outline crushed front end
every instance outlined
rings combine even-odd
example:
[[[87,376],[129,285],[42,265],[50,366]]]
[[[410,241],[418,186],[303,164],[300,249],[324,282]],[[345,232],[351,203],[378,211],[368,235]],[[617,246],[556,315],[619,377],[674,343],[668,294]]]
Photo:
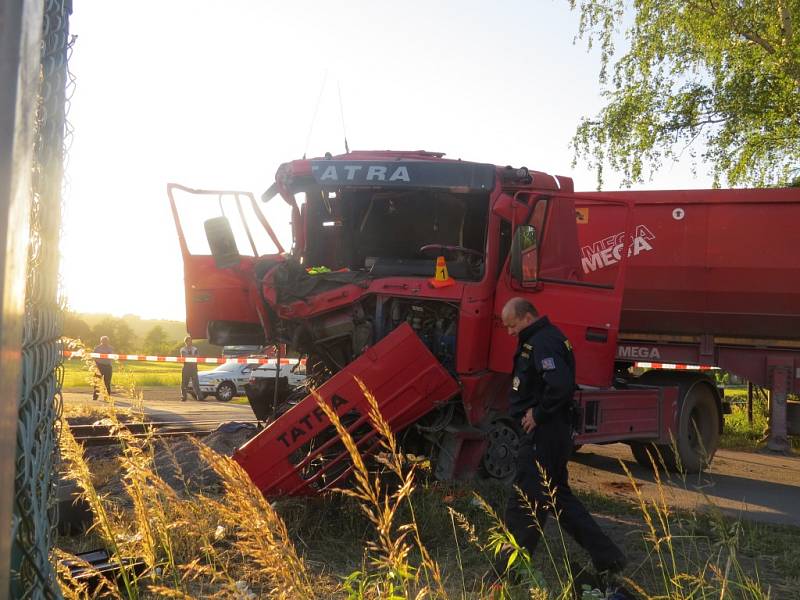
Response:
[[[366,419],[352,375],[359,373],[376,397],[408,452],[442,455],[435,467],[440,478],[473,474],[485,448],[484,432],[474,425],[485,417],[485,406],[464,406],[460,392],[465,385],[474,397],[480,393],[489,403],[497,394],[486,370],[494,285],[486,271],[497,268],[486,261],[491,199],[495,188],[496,166],[447,160],[434,153],[354,152],[344,156],[285,163],[278,171],[275,184],[257,201],[251,195],[181,189],[170,192],[177,223],[176,191],[218,199],[222,214],[203,221],[211,256],[191,254],[178,224],[186,266],[187,320],[191,334],[220,345],[281,343],[293,355],[306,357],[308,380],[335,409],[343,408],[353,430],[362,432]],[[278,385],[250,401],[269,420],[266,429],[239,451],[237,457],[265,493],[305,493],[326,488],[348,469],[333,469],[337,476],[319,474],[320,452],[337,463],[321,449],[331,448],[329,423],[316,420],[314,400],[305,390],[287,390]],[[291,213],[292,250],[284,251],[265,216],[278,203]],[[254,229],[276,246],[267,253],[260,249]],[[445,257],[447,273],[436,280],[438,257]],[[232,201],[230,210],[222,209],[223,195]],[[253,213],[248,224],[243,206]],[[469,464],[457,464],[463,454]]]

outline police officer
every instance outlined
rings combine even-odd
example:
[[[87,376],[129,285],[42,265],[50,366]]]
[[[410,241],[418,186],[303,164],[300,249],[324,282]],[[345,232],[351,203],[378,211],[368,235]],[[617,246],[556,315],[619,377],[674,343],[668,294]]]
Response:
[[[560,330],[552,324],[546,316],[540,316],[534,306],[524,298],[512,298],[502,310],[502,320],[510,335],[518,335],[518,347],[514,359],[512,386],[509,401],[510,416],[520,420],[524,432],[521,436],[514,489],[509,498],[505,514],[506,526],[520,546],[527,549],[532,556],[541,535],[530,506],[535,507],[535,517],[542,529],[552,508],[548,489],[553,491],[560,524],[589,554],[598,573],[613,573],[622,569],[627,561],[620,549],[605,535],[580,501],[573,495],[568,483],[567,462],[573,450],[572,420],[575,385],[575,360],[570,343]],[[508,553],[501,552],[495,565],[495,573],[502,576],[506,573]],[[549,483],[545,484],[540,467]],[[526,497],[521,498],[516,488]]]
[[[200,387],[197,362],[184,362],[182,370],[181,391],[181,400],[186,401],[190,384],[197,400],[201,400],[202,396],[200,391]],[[180,348],[180,355],[185,358],[199,356],[199,349],[193,345],[193,341],[190,335],[184,338],[184,346]]]

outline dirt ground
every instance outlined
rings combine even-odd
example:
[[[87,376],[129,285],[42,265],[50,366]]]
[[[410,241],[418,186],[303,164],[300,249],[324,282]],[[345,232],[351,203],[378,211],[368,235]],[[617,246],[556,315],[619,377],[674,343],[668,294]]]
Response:
[[[708,472],[698,475],[690,475],[683,479],[674,475],[666,476],[664,480],[668,503],[676,509],[701,510],[715,506],[727,514],[747,520],[800,526],[800,458],[757,453],[719,450]],[[600,494],[619,499],[635,500],[633,487],[621,464],[629,469],[645,498],[653,498],[659,493],[653,473],[635,463],[628,447],[622,443],[602,446],[586,445],[577,454],[570,466],[572,486],[576,489]],[[166,421],[251,421],[255,417],[247,404],[221,403],[213,399],[182,402],[174,389],[154,388],[144,390],[144,410],[153,420]],[[101,401],[93,403],[89,392],[65,392],[64,397],[65,406],[103,406]],[[131,407],[131,400],[114,395],[114,404],[123,409]]]
[[[199,402],[190,395],[185,403],[181,401],[179,391],[174,387],[143,388],[143,401],[145,411],[153,421],[247,421],[256,419],[248,404],[222,403],[211,397]],[[64,404],[67,409],[78,407],[96,407],[100,410],[105,404],[103,400],[93,401],[91,391],[69,391],[63,393]],[[130,399],[116,393],[111,397],[117,409],[126,410],[134,408],[134,404]]]
[[[800,458],[758,453],[719,450],[707,472],[682,478],[675,475],[665,476],[667,501],[671,506],[689,510],[703,510],[715,506],[728,515],[754,521],[800,526]],[[620,498],[635,499],[634,490],[620,463],[621,460],[632,474],[644,497],[650,499],[656,497],[658,490],[652,470],[641,467],[634,460],[628,447],[622,443],[603,446],[587,445],[579,451],[570,466],[571,483],[574,488]]]

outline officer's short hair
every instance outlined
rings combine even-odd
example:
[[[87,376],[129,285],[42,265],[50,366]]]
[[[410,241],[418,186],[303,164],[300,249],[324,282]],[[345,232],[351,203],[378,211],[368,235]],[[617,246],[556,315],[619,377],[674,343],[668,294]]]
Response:
[[[512,299],[509,303],[514,315],[518,319],[523,319],[527,313],[534,317],[538,317],[539,315],[538,311],[532,303],[525,299],[520,297],[517,297]]]

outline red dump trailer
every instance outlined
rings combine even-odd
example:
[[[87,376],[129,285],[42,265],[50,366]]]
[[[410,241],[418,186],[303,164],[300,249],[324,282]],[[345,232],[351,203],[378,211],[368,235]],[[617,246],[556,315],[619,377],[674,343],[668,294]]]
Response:
[[[786,409],[790,411],[789,430],[800,435],[800,411],[795,403],[786,404],[786,392],[800,389],[800,253],[796,239],[800,189],[779,189],[695,190],[599,193],[582,194],[582,200],[575,202],[581,257],[581,275],[586,281],[607,282],[615,278],[623,242],[619,225],[603,204],[593,206],[592,200],[612,196],[632,199],[634,227],[628,242],[630,260],[626,271],[617,356],[619,361],[664,364],[713,365],[739,375],[757,385],[768,387],[773,391],[773,419],[769,444],[776,449],[786,449]]]
[[[519,168],[444,159],[442,153],[375,151],[293,161],[280,166],[275,182],[259,201],[251,193],[192,189],[170,183],[168,189],[184,261],[188,331],[220,345],[279,343],[308,358],[306,365],[323,401],[336,410],[365,453],[376,447],[364,399],[354,375],[371,389],[407,452],[430,455],[436,476],[446,479],[481,475],[505,479],[512,473],[520,426],[505,415],[515,341],[503,328],[499,313],[509,298],[523,295],[554,321],[572,341],[577,361],[577,399],[582,408],[577,443],[627,442],[638,461],[648,464],[647,447],[660,449],[668,466],[697,471],[714,457],[726,404],[712,378],[696,370],[650,370],[639,376],[630,368],[637,361],[719,366],[772,389],[773,446],[786,443],[787,395],[800,389],[800,253],[793,244],[794,224],[800,221],[800,189],[575,193],[571,179]],[[265,429],[234,455],[266,494],[309,493],[326,489],[348,475],[346,456],[314,398],[302,391],[287,395],[280,386],[250,400],[257,414],[269,415]],[[272,229],[280,201],[291,219],[293,244],[284,251]],[[450,279],[445,287],[432,283],[439,255],[446,258]]]

